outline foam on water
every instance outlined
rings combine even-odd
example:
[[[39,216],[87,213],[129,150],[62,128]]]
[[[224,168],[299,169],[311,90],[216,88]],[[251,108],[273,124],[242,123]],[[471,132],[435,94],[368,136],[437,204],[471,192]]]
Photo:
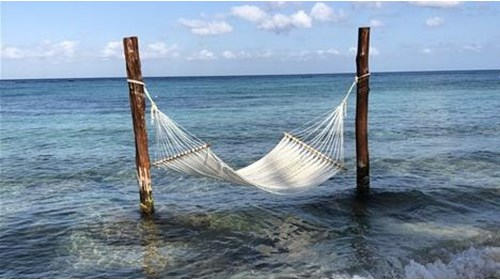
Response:
[[[450,255],[448,260],[444,260],[438,259],[432,262],[426,263],[420,263],[411,259],[410,263],[404,267],[405,274],[405,278],[424,278],[428,279],[435,278],[441,279],[448,278],[446,279],[467,278],[471,279],[486,278],[500,278],[500,247],[494,247],[476,248],[472,247],[467,250]]]

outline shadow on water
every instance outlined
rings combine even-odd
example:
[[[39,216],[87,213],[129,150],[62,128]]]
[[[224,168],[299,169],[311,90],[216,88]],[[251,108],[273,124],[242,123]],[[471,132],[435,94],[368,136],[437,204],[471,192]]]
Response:
[[[352,191],[339,196],[323,198],[319,201],[307,201],[286,206],[279,210],[272,207],[252,207],[234,212],[222,211],[218,212],[181,214],[164,213],[142,218],[139,222],[141,231],[141,244],[144,251],[142,271],[144,277],[150,278],[169,277],[227,277],[235,275],[242,278],[261,277],[333,277],[333,275],[352,275],[357,274],[391,276],[384,272],[376,272],[378,264],[377,248],[370,242],[371,224],[377,222],[370,211],[374,198],[371,194],[360,196]],[[322,244],[330,249],[327,256],[333,253],[338,254],[343,264],[337,266],[333,263],[335,259],[318,261],[325,258],[322,252],[318,252],[315,247]],[[162,249],[167,243],[181,245],[187,250],[184,255],[168,256],[169,252]]]
[[[354,192],[350,191],[337,196],[311,201],[293,202],[279,209],[272,207],[250,207],[234,211],[194,212],[187,214],[161,213],[149,218],[142,218],[139,222],[141,230],[141,245],[144,252],[142,270],[143,276],[148,278],[169,277],[224,277],[236,275],[243,278],[260,277],[332,277],[332,275],[358,275],[388,277],[393,276],[390,271],[390,263],[384,261],[376,245],[370,239],[373,224],[379,223],[380,212],[391,212],[386,207],[394,206],[400,208],[407,204],[396,193],[382,193],[359,196]],[[420,201],[423,194],[416,192],[410,196],[416,196],[415,202]],[[176,251],[171,248],[182,248],[183,252]],[[326,247],[326,253],[317,247]],[[343,265],[336,265],[334,261],[338,261]],[[332,259],[331,254],[339,255]]]
[[[169,263],[168,259],[166,257],[159,253],[159,247],[161,246],[159,233],[158,232],[158,228],[152,216],[143,216],[140,222],[141,236],[141,244],[144,250],[143,257],[142,269],[143,273],[146,278],[161,278],[160,272],[164,270],[168,267]]]
[[[374,261],[373,250],[370,246],[367,240],[370,233],[370,214],[367,208],[371,194],[367,193],[355,193],[351,200],[351,218],[353,230],[352,235],[351,245],[354,251],[354,255],[358,263],[359,267],[354,269],[350,274],[358,273],[360,271],[366,271],[373,266]]]
[[[373,189],[370,195],[359,197],[354,190],[347,190],[324,196],[312,196],[282,197],[259,204],[245,204],[239,207],[222,207],[216,210],[205,207],[186,208],[172,204],[160,206],[156,214],[148,218],[141,217],[131,201],[120,201],[120,204],[129,204],[126,208],[109,208],[103,216],[93,216],[81,217],[81,213],[63,209],[58,213],[39,211],[38,219],[47,219],[51,228],[44,228],[34,224],[15,227],[0,234],[3,245],[10,241],[9,246],[25,246],[30,255],[16,256],[0,251],[0,256],[19,261],[5,266],[17,275],[55,277],[96,277],[193,278],[225,278],[229,277],[248,278],[323,278],[360,276],[365,277],[401,277],[408,249],[404,247],[409,241],[424,244],[419,248],[430,248],[438,244],[444,244],[458,234],[453,231],[460,229],[460,234],[473,238],[482,231],[464,225],[466,221],[449,217],[461,217],[475,213],[475,209],[449,203],[462,197],[468,203],[483,197],[491,197],[498,192],[494,190],[483,190],[472,195],[468,192],[457,190],[453,197],[442,199],[436,194],[431,194],[421,191],[393,191]],[[70,215],[79,222],[71,226],[64,224],[63,218]],[[484,200],[482,205],[494,209],[499,207],[495,200]],[[498,226],[492,224],[483,233],[487,233],[498,230]],[[5,219],[5,225],[16,224],[16,218]],[[440,216],[446,219],[447,224],[433,222],[441,220]],[[30,259],[30,266],[19,266],[25,261]],[[55,248],[48,251],[41,247]],[[25,240],[38,241],[32,244]],[[484,242],[490,242],[487,235]],[[3,276],[15,275],[2,273]]]

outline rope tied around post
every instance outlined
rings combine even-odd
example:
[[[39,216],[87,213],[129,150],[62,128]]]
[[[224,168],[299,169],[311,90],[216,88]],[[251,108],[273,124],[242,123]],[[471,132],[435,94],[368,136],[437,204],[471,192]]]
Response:
[[[134,84],[141,85],[144,87],[144,92],[146,96],[151,103],[152,105],[156,106],[155,102],[153,100],[148,91],[145,83],[143,82],[131,79],[127,79],[127,82],[130,83]]]
[[[355,78],[356,82],[357,82],[363,78],[370,76],[371,73],[367,72],[369,73],[367,73],[363,75],[358,77],[357,75]]]
[[[145,95],[151,103],[151,114],[153,121],[154,119],[155,113],[158,109],[158,108],[156,104],[150,95],[148,91],[145,83],[140,81],[131,79],[127,79],[127,82],[130,83],[140,85],[142,85],[144,90]]]
[[[342,102],[346,102],[350,94],[353,90],[355,85],[362,79],[367,77],[370,76],[370,73],[367,73],[363,75],[358,77],[359,76],[355,76],[353,83],[352,83],[347,92],[347,93]]]

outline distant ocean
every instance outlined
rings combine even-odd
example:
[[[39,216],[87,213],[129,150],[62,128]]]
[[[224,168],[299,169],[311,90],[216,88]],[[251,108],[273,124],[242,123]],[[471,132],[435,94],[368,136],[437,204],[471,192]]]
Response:
[[[370,80],[369,143],[371,162],[371,195],[361,200],[355,194],[354,112],[355,94],[350,97],[345,127],[346,171],[308,192],[287,196],[269,194],[257,188],[186,176],[155,169],[152,174],[156,213],[153,219],[142,219],[138,210],[138,196],[134,158],[135,153],[126,79],[122,78],[96,79],[0,80],[0,278],[151,278],[298,278],[404,277],[463,278],[500,278],[500,70],[474,71],[395,73],[373,73]],[[211,143],[218,154],[233,166],[242,167],[261,157],[277,143],[284,131],[289,131],[338,104],[355,76],[351,74],[319,75],[156,78],[145,78],[150,91],[162,110],[199,137]]]

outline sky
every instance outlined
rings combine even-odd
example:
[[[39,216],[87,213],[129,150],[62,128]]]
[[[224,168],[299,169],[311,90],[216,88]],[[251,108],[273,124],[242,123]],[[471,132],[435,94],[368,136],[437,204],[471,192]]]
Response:
[[[500,2],[421,1],[417,2],[320,2],[312,1],[290,2],[276,1],[272,2],[0,2],[1,22],[1,79],[44,78],[125,77],[122,41],[123,37],[138,36],[144,76],[190,76],[331,73],[354,73],[358,26],[371,26],[370,72],[487,69],[500,69],[500,31],[499,27]]]

